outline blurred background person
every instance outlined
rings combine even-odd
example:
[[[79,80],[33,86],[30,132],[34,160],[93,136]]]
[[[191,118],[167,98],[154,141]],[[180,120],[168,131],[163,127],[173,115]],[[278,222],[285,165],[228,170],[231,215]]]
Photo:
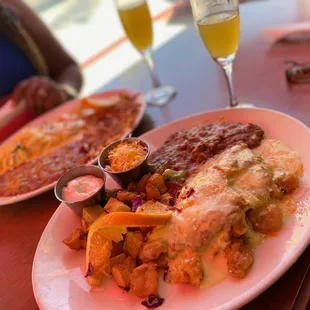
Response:
[[[5,129],[1,129],[1,134],[9,135],[12,130],[28,121],[37,115],[55,107],[77,96],[82,86],[82,76],[78,65],[68,54],[37,15],[22,1],[17,0],[0,0],[0,107],[10,99],[12,103],[12,107],[16,107],[23,102],[26,111],[14,119],[14,124],[7,125]]]

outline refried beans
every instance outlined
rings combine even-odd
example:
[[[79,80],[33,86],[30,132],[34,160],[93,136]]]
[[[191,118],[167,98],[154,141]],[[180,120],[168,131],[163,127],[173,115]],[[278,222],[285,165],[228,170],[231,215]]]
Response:
[[[194,172],[197,168],[203,164],[209,159],[236,144],[243,143],[247,144],[250,149],[259,146],[264,136],[264,132],[259,126],[252,124],[230,123],[214,123],[212,124],[206,124],[193,127],[188,130],[179,131],[171,135],[162,146],[151,155],[149,163],[160,166],[166,164],[168,165],[170,169],[179,170],[186,170],[190,173]]]

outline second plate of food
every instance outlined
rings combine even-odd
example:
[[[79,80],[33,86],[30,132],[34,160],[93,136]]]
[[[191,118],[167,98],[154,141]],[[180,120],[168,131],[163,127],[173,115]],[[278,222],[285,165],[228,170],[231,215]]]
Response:
[[[98,93],[86,98],[70,101],[38,117],[19,130],[0,145],[1,156],[0,161],[0,205],[10,204],[25,200],[52,189],[57,179],[66,171],[78,165],[95,162],[102,147],[120,138],[124,138],[135,129],[143,117],[146,105],[140,93],[133,91],[119,89]]]
[[[61,204],[49,222],[40,240],[34,260],[32,277],[35,296],[40,309],[141,309],[159,307],[163,309],[237,309],[257,296],[275,282],[300,256],[310,242],[309,181],[310,158],[307,154],[310,147],[310,131],[306,126],[291,117],[274,111],[259,109],[236,109],[215,111],[185,118],[149,132],[141,137],[150,145],[152,153],[149,158],[151,172],[130,183],[126,190],[102,201],[101,206],[90,207],[81,218],[73,213],[65,204]],[[116,185],[109,176],[106,182],[106,190],[111,191]]]

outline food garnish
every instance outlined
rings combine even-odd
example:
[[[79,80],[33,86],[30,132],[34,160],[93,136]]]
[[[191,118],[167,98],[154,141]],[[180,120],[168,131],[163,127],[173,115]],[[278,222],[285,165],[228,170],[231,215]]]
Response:
[[[92,275],[94,270],[93,265],[92,266],[91,262],[89,262],[87,270],[85,275],[83,276],[86,278]]]
[[[132,212],[136,212],[138,208],[138,207],[142,206],[143,202],[143,201],[140,195],[138,196],[132,200]]]
[[[147,308],[152,309],[156,308],[160,306],[164,303],[164,299],[158,296],[155,296],[154,294],[150,294],[147,299],[141,302],[141,304]]]
[[[108,155],[109,165],[105,169],[115,172],[120,172],[129,170],[137,166],[144,160],[147,155],[147,151],[144,146],[141,145],[138,141],[130,142],[124,141],[115,146],[112,150],[110,150]]]

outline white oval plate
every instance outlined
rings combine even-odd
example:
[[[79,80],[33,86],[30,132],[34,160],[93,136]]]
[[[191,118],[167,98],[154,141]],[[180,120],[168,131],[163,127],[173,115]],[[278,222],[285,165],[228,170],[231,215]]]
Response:
[[[165,298],[165,302],[159,309],[165,310],[169,309],[186,310],[190,309],[201,310],[215,309],[219,310],[239,308],[253,299],[274,283],[298,258],[309,244],[310,238],[310,213],[309,209],[310,193],[310,181],[309,177],[310,165],[310,130],[300,122],[286,115],[274,111],[259,109],[232,109],[211,112],[193,116],[174,122],[149,132],[141,136],[149,142],[153,150],[160,146],[171,133],[188,128],[202,121],[214,122],[223,121],[232,122],[253,123],[262,127],[269,138],[282,140],[301,154],[305,169],[305,175],[301,187],[295,194],[299,202],[297,212],[290,219],[276,236],[270,238],[255,250],[255,263],[252,269],[245,279],[237,281],[230,278],[211,288],[199,289],[184,285],[165,285],[161,295]],[[104,291],[92,291],[84,278],[85,251],[72,251],[60,242],[75,229],[80,226],[80,219],[73,214],[71,210],[64,205],[60,205],[48,224],[38,245],[33,264],[32,279],[35,298],[40,308],[49,310],[64,309],[80,310],[89,309],[94,310],[105,309],[122,310],[129,309],[144,310],[140,299],[122,292],[112,280],[108,281]],[[107,187],[114,186],[109,178]]]
[[[3,145],[10,142],[13,137],[17,135],[24,128],[36,126],[42,123],[46,122],[50,122],[58,119],[63,114],[72,112],[73,110],[77,108],[80,103],[80,99],[76,100],[70,101],[46,113],[30,122],[24,126],[15,133],[10,137],[3,142]],[[39,195],[53,188],[56,182],[55,181],[36,190],[26,193],[20,195],[4,197],[0,197],[0,206],[15,203],[29,199]],[[142,96],[140,96],[135,99],[140,105],[140,109],[132,128],[123,135],[124,138],[135,129],[141,121],[144,114],[146,108],[146,104]],[[118,94],[123,93],[133,96],[140,93],[130,90],[118,89],[116,90],[106,91],[92,95],[91,97],[96,98],[104,98]],[[97,162],[97,157],[88,163],[93,164]]]

